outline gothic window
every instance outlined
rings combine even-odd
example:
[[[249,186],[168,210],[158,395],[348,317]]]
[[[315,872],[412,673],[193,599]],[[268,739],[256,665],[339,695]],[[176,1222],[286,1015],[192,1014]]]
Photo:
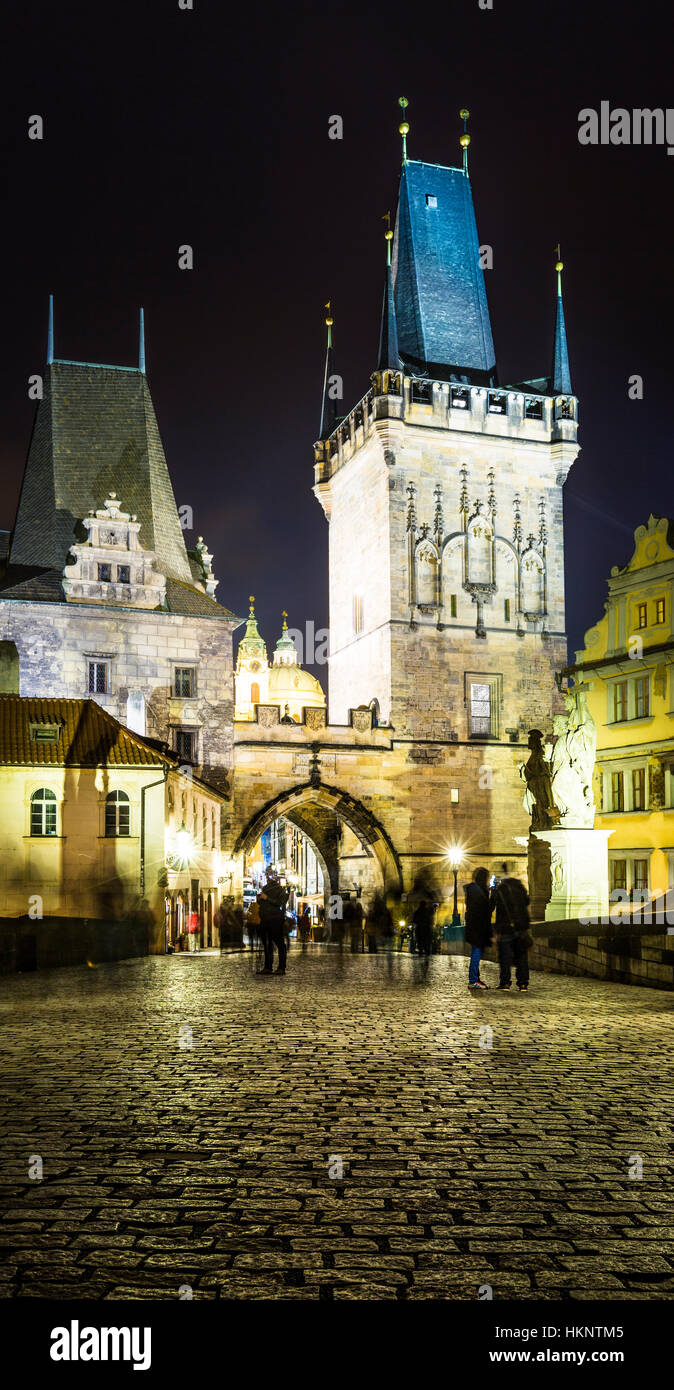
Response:
[[[111,565],[107,563],[98,563],[98,582],[110,582],[111,578]]]
[[[119,565],[117,568],[117,582],[124,584],[130,584],[130,566],[126,565]]]
[[[105,837],[123,837],[130,835],[130,805],[128,795],[122,791],[112,791],[106,796],[105,813]]]
[[[204,805],[202,812],[202,843],[205,848],[207,844],[207,812]]]
[[[251,685],[251,704],[259,704],[260,700],[260,688],[258,682],[253,682]]]
[[[216,812],[212,811],[211,816],[211,847],[214,851],[216,847],[216,818],[215,813]]]
[[[88,690],[90,694],[108,693],[109,688],[109,667],[107,661],[94,661],[88,661]]]
[[[488,405],[488,413],[505,414],[507,410],[507,398],[505,393],[495,392],[489,392]]]
[[[431,404],[431,383],[423,380],[413,379],[412,384],[412,403]]]
[[[541,557],[533,550],[529,550],[522,558],[522,607],[525,614],[530,617],[541,615],[543,611],[544,583],[544,569]]]
[[[470,393],[468,389],[464,387],[451,387],[450,394],[450,408],[466,410],[470,405]]]
[[[525,419],[541,420],[543,417],[543,401],[539,398],[533,398],[527,397],[525,400]]]
[[[492,533],[490,524],[483,516],[476,516],[469,526],[467,535],[468,549],[468,583],[473,584],[488,584],[492,582]]]
[[[504,601],[504,621],[509,623],[511,620],[511,601],[508,597]]]
[[[457,594],[450,594],[450,616],[455,619],[457,615]]]
[[[56,836],[57,830],[57,810],[56,795],[51,789],[41,788],[33,793],[31,797],[31,808],[30,833],[32,837],[39,837]]]
[[[416,601],[419,606],[433,606],[437,605],[438,581],[438,558],[434,547],[428,542],[422,541],[416,552]]]

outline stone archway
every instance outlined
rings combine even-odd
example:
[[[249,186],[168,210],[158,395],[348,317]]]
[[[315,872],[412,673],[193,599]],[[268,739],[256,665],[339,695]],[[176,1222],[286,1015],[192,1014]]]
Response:
[[[366,891],[400,892],[402,887],[402,870],[398,856],[385,830],[369,810],[355,798],[341,789],[321,784],[316,787],[304,782],[268,802],[255,813],[238,835],[234,847],[234,856],[248,853],[273,821],[282,818],[298,826],[314,845],[323,870],[326,895],[352,888],[359,879]],[[358,848],[357,854],[344,856],[344,840]],[[345,857],[362,861],[356,872],[352,863],[345,869]]]

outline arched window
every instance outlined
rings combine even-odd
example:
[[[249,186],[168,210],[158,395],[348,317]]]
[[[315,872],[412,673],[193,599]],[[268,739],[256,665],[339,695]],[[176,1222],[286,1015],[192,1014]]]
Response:
[[[105,819],[105,831],[106,837],[128,836],[130,832],[130,807],[128,795],[123,791],[112,791],[106,796]]]
[[[251,686],[251,704],[258,704],[260,701],[260,688],[258,682],[253,682]]]
[[[204,847],[207,845],[207,812],[205,806],[202,810],[202,843]]]
[[[211,816],[211,847],[214,851],[216,847],[216,820],[215,813],[216,812],[212,811]]]
[[[31,836],[55,836],[57,832],[57,814],[56,795],[51,789],[41,788],[33,793],[31,797]]]

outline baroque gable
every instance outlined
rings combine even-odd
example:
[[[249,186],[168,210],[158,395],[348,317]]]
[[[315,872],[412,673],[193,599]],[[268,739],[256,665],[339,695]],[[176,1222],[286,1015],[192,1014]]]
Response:
[[[87,532],[87,540],[71,545],[72,562],[66,564],[63,571],[63,588],[67,602],[104,604],[145,609],[155,609],[164,606],[166,598],[166,576],[157,571],[157,554],[142,547],[139,537],[141,524],[134,515],[122,511],[115,493],[111,492],[101,509],[83,518],[82,524]]]

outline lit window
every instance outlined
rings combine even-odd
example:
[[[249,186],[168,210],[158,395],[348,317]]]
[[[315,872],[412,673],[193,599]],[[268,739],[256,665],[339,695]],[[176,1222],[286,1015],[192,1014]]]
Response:
[[[130,566],[126,565],[119,565],[117,568],[117,582],[124,584],[130,584]]]
[[[111,578],[111,568],[110,564],[104,563],[98,563],[98,578],[99,582],[110,582]]]
[[[207,844],[207,813],[205,807],[202,812],[202,842],[205,847]]]
[[[106,796],[105,815],[105,837],[123,837],[130,835],[130,807],[128,795],[122,791],[112,791]]]
[[[632,773],[632,797],[634,810],[641,810],[645,809],[645,769],[634,769]]]
[[[195,686],[195,672],[193,667],[181,667],[175,669],[175,673],[174,688],[176,697],[191,698],[194,696]]]
[[[213,850],[216,848],[216,821],[215,812],[212,812],[211,819],[211,846]]]
[[[89,693],[95,694],[100,693],[106,693],[108,690],[108,663],[103,661],[90,661],[88,664],[88,687]]]
[[[260,688],[258,682],[253,682],[251,686],[251,704],[259,704],[260,700]]]
[[[355,594],[353,598],[353,629],[354,635],[360,634],[363,629],[363,599],[361,594]]]
[[[31,797],[31,822],[30,835],[36,837],[55,836],[57,831],[56,818],[57,805],[55,793],[51,789],[43,788],[33,793]]]
[[[641,603],[637,605],[637,625],[639,629],[646,628],[647,624],[647,603]]]
[[[614,722],[618,722],[626,720],[628,716],[627,702],[628,690],[627,681],[615,683],[613,690],[613,718]]]
[[[635,685],[635,718],[641,718],[649,716],[649,682],[647,677],[636,678]]]
[[[664,623],[665,619],[665,598],[660,598],[655,601],[655,622],[658,624]]]
[[[611,812],[622,812],[624,809],[624,780],[622,771],[611,773]]]
[[[471,735],[488,736],[491,732],[491,690],[489,684],[476,683],[470,685],[470,713]]]

